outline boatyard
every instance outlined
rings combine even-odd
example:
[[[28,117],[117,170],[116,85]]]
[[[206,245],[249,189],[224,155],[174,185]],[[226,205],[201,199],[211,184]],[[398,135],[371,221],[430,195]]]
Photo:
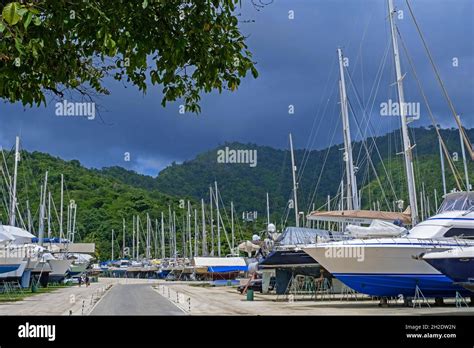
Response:
[[[251,342],[296,337],[275,332],[275,328],[304,334],[313,344],[322,336],[332,339],[372,338],[373,332],[403,340],[432,339],[472,338],[457,323],[474,314],[474,128],[470,80],[473,54],[463,43],[469,5],[429,4],[414,0],[358,1],[327,1],[251,0],[117,2],[113,8],[101,1],[0,2],[0,99],[9,108],[0,115],[0,316],[16,344],[32,339],[60,340],[74,340],[74,333],[84,334],[84,341],[120,340],[171,336],[179,344],[208,335],[207,341],[236,343],[236,330],[253,329]],[[167,334],[170,321],[186,333],[182,338]],[[218,331],[209,322],[237,321]],[[428,319],[449,318],[431,326]],[[138,87],[140,98],[126,88]],[[411,336],[422,327],[424,336]]]

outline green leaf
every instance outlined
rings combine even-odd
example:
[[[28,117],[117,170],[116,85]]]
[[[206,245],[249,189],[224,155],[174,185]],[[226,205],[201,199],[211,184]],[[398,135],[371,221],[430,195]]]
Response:
[[[31,22],[33,14],[32,12],[29,12],[26,19],[24,23],[24,26],[25,30],[26,30]]]
[[[4,24],[0,22],[0,33],[2,33],[4,31],[5,27],[5,25]]]
[[[35,17],[33,23],[35,24],[33,25],[40,26],[41,24],[41,19],[39,17]]]
[[[144,0],[142,4],[143,9],[146,9],[148,6],[148,0]]]
[[[29,11],[25,8],[21,8],[17,10],[17,14],[22,17],[23,17],[24,14],[28,12]]]
[[[7,4],[3,9],[2,14],[3,18],[8,24],[13,26],[14,25],[21,19],[21,17],[18,13],[20,5],[18,2],[14,2]]]
[[[15,38],[15,46],[18,52],[20,52],[22,54],[24,53],[23,49],[23,45],[22,42],[19,38]]]

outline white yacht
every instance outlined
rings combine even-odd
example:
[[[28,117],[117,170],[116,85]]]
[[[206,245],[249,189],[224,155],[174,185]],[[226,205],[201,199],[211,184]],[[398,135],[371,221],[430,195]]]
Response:
[[[455,192],[447,195],[440,208],[438,214],[420,223],[413,228],[404,236],[396,238],[356,239],[345,241],[306,246],[302,249],[311,256],[337,278],[356,291],[374,296],[387,297],[403,296],[414,297],[417,285],[425,296],[436,297],[455,297],[456,291],[463,293],[467,291],[456,284],[449,278],[421,259],[419,255],[432,251],[442,251],[461,246],[474,246],[474,192]]]

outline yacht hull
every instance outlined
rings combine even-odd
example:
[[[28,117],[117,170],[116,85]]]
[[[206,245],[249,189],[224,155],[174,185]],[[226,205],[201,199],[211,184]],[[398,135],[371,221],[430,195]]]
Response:
[[[318,263],[309,255],[302,250],[277,250],[271,252],[264,260],[259,263],[259,267],[264,268],[301,267],[313,267],[318,266]]]
[[[397,297],[401,295],[408,297],[414,297],[417,285],[425,297],[454,297],[456,292],[467,293],[465,289],[452,283],[454,281],[419,258],[421,254],[434,250],[445,250],[458,244],[441,243],[416,240],[397,240],[389,239],[366,243],[362,241],[356,241],[344,243],[336,243],[303,248],[310,255],[338,279],[351,288],[359,292],[373,296],[386,297]]]
[[[474,292],[474,248],[455,248],[442,253],[434,253],[425,255],[422,259],[458,284],[469,290]]]

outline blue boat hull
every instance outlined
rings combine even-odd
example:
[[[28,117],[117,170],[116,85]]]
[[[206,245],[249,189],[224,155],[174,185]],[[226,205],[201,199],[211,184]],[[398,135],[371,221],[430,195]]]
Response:
[[[0,274],[15,271],[20,267],[20,264],[4,264],[0,265]]]
[[[259,264],[260,266],[269,268],[274,267],[279,267],[302,266],[317,266],[318,264],[313,258],[302,250],[276,250],[278,251],[273,251],[263,260]]]
[[[474,258],[435,258],[429,259],[423,259],[439,271],[447,276],[456,282],[468,282],[469,279],[474,279]]]
[[[470,295],[470,292],[463,288],[453,284],[453,280],[442,274],[334,274],[335,277],[351,288],[359,292],[378,297],[397,297],[402,294],[405,297],[414,297],[417,285],[425,297],[455,297],[457,291],[463,295]]]

